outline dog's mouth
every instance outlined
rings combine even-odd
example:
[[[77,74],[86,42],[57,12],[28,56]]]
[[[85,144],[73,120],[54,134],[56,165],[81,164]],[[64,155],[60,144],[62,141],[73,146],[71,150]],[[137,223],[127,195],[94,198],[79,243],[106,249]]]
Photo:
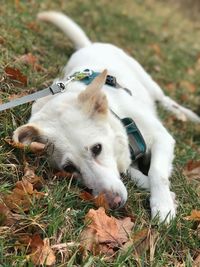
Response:
[[[125,205],[126,201],[123,201],[121,197],[117,194],[114,194],[110,191],[105,191],[105,190],[101,192],[96,193],[96,190],[90,189],[87,187],[83,189],[97,198],[100,196],[102,196],[102,200],[100,201],[104,202],[105,201],[107,205],[108,203],[109,208],[113,210],[121,208]]]
[[[127,196],[127,192],[125,187],[123,183],[117,173],[111,169],[98,164],[97,163],[93,164],[89,164],[85,165],[85,170],[81,170],[77,165],[68,160],[63,167],[64,171],[71,174],[75,178],[79,179],[88,189],[87,189],[94,197],[98,197],[100,194],[104,195],[105,200],[108,205],[110,209],[117,209],[123,207],[126,202]]]

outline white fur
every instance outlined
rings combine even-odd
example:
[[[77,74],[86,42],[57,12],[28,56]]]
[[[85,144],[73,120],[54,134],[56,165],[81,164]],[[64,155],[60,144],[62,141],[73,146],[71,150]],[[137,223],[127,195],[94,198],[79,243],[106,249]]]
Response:
[[[127,195],[126,189],[120,178],[120,173],[130,169],[131,177],[137,184],[151,192],[150,204],[153,218],[158,214],[161,221],[168,221],[175,216],[176,208],[173,194],[170,190],[169,178],[171,174],[175,142],[173,138],[164,127],[156,114],[155,101],[159,101],[164,107],[173,112],[178,117],[183,116],[199,123],[200,118],[191,111],[181,106],[165,95],[161,89],[145,71],[139,63],[122,50],[111,44],[97,43],[91,43],[80,27],[63,14],[56,12],[44,12],[39,14],[39,19],[52,22],[65,32],[79,50],[72,55],[64,70],[65,77],[62,81],[75,72],[88,68],[100,72],[106,68],[109,74],[115,76],[119,84],[132,91],[132,97],[122,89],[117,89],[104,85],[102,89],[107,97],[110,108],[121,118],[130,117],[134,119],[144,138],[148,149],[151,153],[151,162],[148,177],[141,173],[138,169],[131,166],[130,155],[128,145],[128,140],[125,130],[117,118],[111,113],[104,119],[88,117],[80,108],[77,97],[86,87],[82,82],[71,82],[64,93],[40,99],[33,105],[32,114],[28,125],[32,124],[54,144],[54,152],[52,156],[60,169],[69,158],[79,166],[85,184],[97,194],[102,191],[111,192],[114,196],[119,195],[122,200],[122,204],[126,203]],[[103,152],[95,159],[91,156],[90,147],[97,142],[103,144]],[[14,140],[18,141],[19,129],[14,132]]]

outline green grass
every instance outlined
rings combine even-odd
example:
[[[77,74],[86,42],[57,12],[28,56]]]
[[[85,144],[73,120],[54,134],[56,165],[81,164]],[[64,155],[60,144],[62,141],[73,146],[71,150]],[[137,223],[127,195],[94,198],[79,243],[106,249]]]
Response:
[[[150,0],[146,1],[142,0],[109,1],[103,0],[96,1],[88,0],[64,1],[60,0],[54,1],[47,0],[41,1],[11,1],[1,0],[0,15],[1,32],[0,45],[1,50],[0,59],[0,98],[5,99],[11,94],[20,93],[28,89],[32,92],[45,87],[58,75],[73,51],[72,45],[68,39],[54,27],[46,24],[35,22],[36,14],[42,10],[60,10],[66,13],[81,25],[93,41],[111,42],[121,47],[136,58],[171,97],[200,114],[200,63],[196,63],[200,55],[200,29],[196,22],[189,19],[178,9],[171,4]],[[189,122],[180,122],[172,119],[171,115],[159,107],[160,116],[166,126],[177,140],[176,155],[174,162],[175,170],[171,178],[173,190],[176,192],[179,203],[177,218],[167,227],[163,225],[158,226],[150,220],[150,212],[148,200],[150,194],[134,187],[131,181],[126,181],[129,193],[128,208],[136,218],[134,232],[148,226],[159,232],[154,256],[151,263],[149,252],[144,253],[139,260],[135,259],[129,251],[125,256],[119,253],[113,262],[109,263],[100,258],[89,255],[87,259],[82,258],[76,247],[72,247],[64,257],[57,255],[57,266],[175,266],[179,263],[183,263],[183,266],[192,266],[193,260],[198,254],[200,244],[198,235],[197,224],[183,220],[193,209],[200,209],[199,192],[193,184],[189,183],[182,173],[183,166],[190,159],[199,159],[200,146],[199,132],[200,128]],[[44,237],[51,237],[51,243],[55,244],[59,237],[61,242],[79,241],[80,232],[83,228],[85,214],[93,205],[82,201],[78,197],[80,190],[76,182],[67,180],[56,180],[45,158],[39,158],[12,148],[3,141],[6,136],[11,136],[13,131],[16,127],[25,123],[30,115],[30,105],[25,105],[0,113],[0,131],[1,135],[0,152],[0,194],[11,190],[15,182],[22,177],[24,156],[28,159],[32,166],[38,166],[37,173],[46,178],[47,183],[43,190],[49,194],[42,201],[35,201],[27,214],[23,214],[22,226],[26,226],[25,231],[32,233],[36,231]],[[13,233],[13,229],[9,229],[0,235],[0,266],[34,266],[30,263],[25,264],[25,251],[18,250],[15,245],[18,237],[18,233]],[[28,87],[15,86],[9,79],[4,79],[4,68],[7,66],[16,67],[28,77]],[[44,67],[43,71],[37,72],[30,66],[15,62],[17,58],[29,52],[36,56],[40,65]],[[197,90],[191,94],[187,87],[181,86],[183,80],[194,84]],[[154,50],[155,45],[160,47],[160,54]],[[117,216],[121,215],[119,210],[111,213]],[[172,82],[175,88],[170,90],[168,86]],[[192,73],[188,70],[192,69]]]

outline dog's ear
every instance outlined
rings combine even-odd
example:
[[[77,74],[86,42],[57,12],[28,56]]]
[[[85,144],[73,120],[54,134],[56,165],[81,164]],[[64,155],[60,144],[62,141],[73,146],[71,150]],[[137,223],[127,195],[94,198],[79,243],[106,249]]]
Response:
[[[26,145],[28,145],[35,141],[36,141],[40,142],[41,140],[43,135],[42,136],[41,130],[36,126],[31,124],[27,124],[22,126],[21,126],[16,129],[13,134],[13,141],[19,143],[17,142],[22,143]],[[44,144],[46,142],[41,142],[42,143]]]
[[[101,90],[101,89],[105,83],[107,75],[107,70],[105,70],[93,80],[91,84],[89,84],[85,90],[79,94],[78,99],[84,111],[88,113],[90,116],[97,115],[106,115],[108,111],[108,102],[106,96]]]

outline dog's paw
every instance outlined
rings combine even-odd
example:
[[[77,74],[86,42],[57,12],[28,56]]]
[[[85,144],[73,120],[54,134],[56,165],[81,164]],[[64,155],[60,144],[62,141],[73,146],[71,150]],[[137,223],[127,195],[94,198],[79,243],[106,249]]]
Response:
[[[172,192],[169,191],[162,195],[160,193],[159,196],[155,196],[150,198],[151,214],[152,219],[156,217],[158,217],[160,222],[162,222],[169,223],[176,215],[177,203],[175,198],[175,194]]]

